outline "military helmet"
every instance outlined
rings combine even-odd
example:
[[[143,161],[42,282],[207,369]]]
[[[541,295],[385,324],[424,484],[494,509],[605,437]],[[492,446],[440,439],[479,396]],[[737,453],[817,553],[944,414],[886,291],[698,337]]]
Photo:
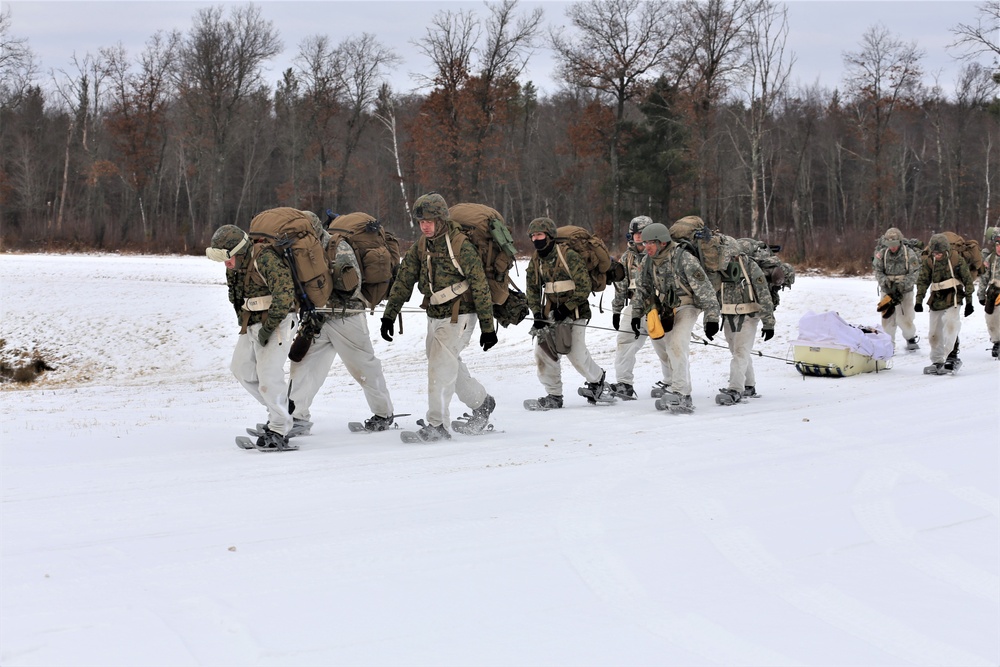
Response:
[[[629,224],[628,232],[630,241],[634,234],[642,232],[645,228],[653,223],[652,218],[642,215],[633,218]]]
[[[985,235],[986,245],[991,246],[995,244],[1000,237],[1000,227],[993,226],[995,227],[988,228]]]
[[[323,225],[317,214],[309,210],[302,210],[303,215],[310,220],[312,226],[324,249],[328,246],[331,237],[329,233]]]
[[[901,231],[897,228],[893,227],[889,229],[883,234],[883,238],[886,243],[889,243],[893,241],[900,242],[904,239]]]
[[[546,217],[539,217],[531,221],[528,226],[528,235],[530,236],[537,233],[543,233],[548,235],[549,237],[554,238],[557,236],[556,225],[554,221]]]
[[[664,244],[670,243],[672,240],[668,229],[663,223],[653,223],[645,227],[642,233],[642,242],[657,241]]]
[[[249,244],[249,236],[240,228],[231,224],[227,224],[218,228],[211,239],[211,246],[206,249],[206,256],[215,261],[223,262],[244,251]]]
[[[932,253],[941,253],[946,254],[950,252],[950,243],[947,237],[943,234],[933,234],[928,243],[928,250]]]
[[[432,192],[419,197],[414,204],[413,215],[416,220],[445,220],[449,219],[448,207],[444,198],[436,192]]]

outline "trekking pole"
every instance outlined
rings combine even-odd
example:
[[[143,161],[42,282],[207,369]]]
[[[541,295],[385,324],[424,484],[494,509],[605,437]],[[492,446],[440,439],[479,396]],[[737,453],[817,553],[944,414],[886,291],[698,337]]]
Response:
[[[711,346],[728,350],[728,346],[712,343],[692,332],[691,336],[693,342],[699,343],[706,346]],[[793,364],[794,362],[790,361],[783,357],[777,357],[779,356],[765,354],[757,350],[751,350],[750,354],[763,358],[770,358],[782,361],[787,364]]]

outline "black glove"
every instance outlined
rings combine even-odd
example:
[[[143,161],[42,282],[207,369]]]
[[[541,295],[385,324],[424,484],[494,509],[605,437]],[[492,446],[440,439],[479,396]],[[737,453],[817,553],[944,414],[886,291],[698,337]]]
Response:
[[[381,320],[380,334],[383,339],[389,342],[393,342],[394,328],[394,320],[384,317]]]
[[[715,335],[719,333],[719,323],[714,321],[710,321],[705,323],[704,327],[704,331],[706,336],[709,340],[713,340]]]
[[[553,317],[555,321],[560,322],[564,320],[572,314],[572,311],[564,304],[560,304],[553,312]]]
[[[536,316],[533,321],[533,328],[538,329],[542,329],[550,325],[551,323],[550,321],[544,318]]]
[[[764,341],[768,341],[772,339],[774,335],[774,330],[772,329],[766,328],[762,330],[762,337]]]
[[[971,315],[974,311],[974,307],[971,300],[967,300],[964,312],[964,316],[967,317]]]
[[[981,299],[979,299],[980,304],[985,307],[986,303],[986,301],[985,297]]]
[[[923,312],[923,306],[922,302],[918,301],[917,301],[914,306],[914,311],[917,312]]]
[[[614,313],[612,317],[612,322],[615,330],[620,330],[621,317],[621,313]]]
[[[494,332],[482,332],[480,338],[480,344],[483,350],[487,351],[497,344],[498,340],[497,334]]]
[[[266,346],[273,331],[274,330],[263,327],[258,331],[258,341],[261,346]]]
[[[641,319],[638,317],[632,317],[630,324],[631,328],[637,339],[640,335]]]

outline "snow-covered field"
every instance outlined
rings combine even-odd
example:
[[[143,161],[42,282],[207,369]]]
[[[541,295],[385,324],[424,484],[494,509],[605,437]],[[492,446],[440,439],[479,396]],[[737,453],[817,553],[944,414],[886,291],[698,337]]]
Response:
[[[802,313],[834,310],[857,325],[879,322],[872,279],[804,277],[782,295],[776,338],[757,347],[769,356],[755,360],[761,400],[725,408],[714,405],[715,388],[725,385],[729,352],[715,347],[693,347],[694,415],[657,413],[647,392],[657,373],[651,348],[640,351],[637,378],[642,400],[592,408],[572,391],[583,380],[564,362],[568,406],[559,412],[527,413],[520,402],[544,393],[535,378],[527,323],[500,332],[500,344],[488,353],[470,347],[465,360],[499,402],[493,418],[499,433],[438,444],[403,445],[395,432],[353,435],[345,423],[371,413],[338,362],[312,411],[316,425],[297,452],[271,454],[238,450],[232,440],[265,414],[227,372],[236,333],[221,266],[201,257],[0,255],[0,335],[10,348],[38,348],[58,368],[33,385],[0,391],[2,423],[2,562],[0,566],[0,665],[19,665],[1000,665],[1000,509],[998,475],[1000,364],[990,358],[981,307],[962,323],[963,368],[957,376],[922,376],[928,349],[896,358],[890,371],[844,378],[803,378],[784,359]],[[406,315],[404,332],[391,345],[377,338],[378,314],[369,321],[398,413],[408,428],[426,411],[423,315]],[[593,328],[587,340],[600,365],[612,369],[614,332]],[[609,308],[591,324],[610,328]],[[927,314],[918,315],[918,332],[926,337]]]

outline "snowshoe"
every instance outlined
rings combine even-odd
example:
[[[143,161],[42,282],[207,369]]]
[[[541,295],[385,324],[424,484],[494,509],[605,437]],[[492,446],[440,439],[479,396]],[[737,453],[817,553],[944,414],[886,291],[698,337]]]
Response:
[[[665,392],[669,391],[669,384],[659,381],[652,386],[651,391],[651,398],[660,398]]]
[[[624,400],[637,400],[637,395],[632,384],[626,383],[613,383],[609,385],[612,395],[613,395]]]
[[[538,399],[526,399],[523,403],[524,409],[531,411],[545,411],[555,409],[563,408],[563,396],[549,394]]]
[[[293,418],[293,425],[286,436],[289,438],[310,435],[313,422],[303,419]]]
[[[743,398],[760,398],[762,394],[758,394],[755,389],[755,386],[745,386],[742,394]]]
[[[947,373],[944,363],[934,363],[923,368],[923,373],[927,375],[943,375]]]
[[[991,356],[994,358],[1000,359],[1000,342],[995,342],[992,347]]]
[[[666,410],[674,414],[689,414],[693,412],[694,408],[692,400],[689,395],[685,396],[672,391],[668,391],[655,401],[655,407],[659,410]]]
[[[962,361],[957,357],[950,357],[945,360],[944,366],[944,370],[948,373],[953,373],[959,370],[962,365]]]
[[[285,451],[293,451],[298,449],[298,446],[290,444],[288,436],[283,436],[265,427],[263,434],[257,437],[255,441],[243,436],[236,438],[236,444],[244,449],[255,449],[266,452]],[[247,428],[248,433],[252,434],[255,432]]]
[[[452,436],[443,425],[433,426],[421,419],[416,422],[422,427],[417,431],[401,431],[400,435],[402,441],[407,443],[434,442],[444,440],[450,440]]]
[[[716,403],[722,406],[735,405],[743,400],[742,392],[736,390],[725,388],[721,388],[715,399]]]
[[[914,351],[919,349],[918,339],[919,337],[915,336],[906,340],[906,351],[911,352],[909,351]]]
[[[479,434],[488,430],[493,430],[493,426],[489,422],[489,417],[496,407],[496,400],[488,394],[483,403],[470,414],[466,413],[458,420],[452,422],[453,429],[458,432],[469,435]]]
[[[585,397],[590,405],[600,404],[609,404],[615,402],[615,397],[605,379],[606,373],[602,373],[601,378],[596,382],[588,382],[582,387],[578,389],[578,395]]]

